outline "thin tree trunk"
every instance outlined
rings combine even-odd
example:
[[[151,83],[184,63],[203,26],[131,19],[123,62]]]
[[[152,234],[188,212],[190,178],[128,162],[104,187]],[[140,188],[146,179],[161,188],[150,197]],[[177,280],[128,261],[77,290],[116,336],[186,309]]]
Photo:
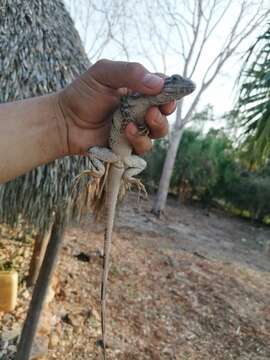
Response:
[[[178,146],[182,137],[183,133],[183,128],[181,128],[174,136],[169,146],[166,156],[163,168],[158,190],[152,211],[156,216],[160,216],[164,209],[166,204],[170,183],[170,181],[172,174],[177,153]]]
[[[172,136],[170,140],[168,149],[163,167],[162,173],[157,194],[155,199],[154,204],[152,211],[156,216],[160,216],[164,209],[166,204],[170,183],[170,181],[172,174],[179,144],[183,135],[184,127],[183,121],[181,116],[182,114],[182,102],[178,103],[177,111],[176,120],[173,132],[172,131]]]
[[[63,217],[58,209],[55,214],[55,218],[45,256],[38,277],[32,296],[26,319],[23,328],[18,346],[16,357],[15,360],[29,360],[32,347],[43,305],[45,301],[47,292],[56,264],[61,245],[65,223],[64,222]]]
[[[29,274],[27,278],[27,286],[33,286],[36,282],[44,257],[51,234],[52,228],[52,223],[47,231],[48,232],[38,234],[34,244],[34,248],[30,264]]]

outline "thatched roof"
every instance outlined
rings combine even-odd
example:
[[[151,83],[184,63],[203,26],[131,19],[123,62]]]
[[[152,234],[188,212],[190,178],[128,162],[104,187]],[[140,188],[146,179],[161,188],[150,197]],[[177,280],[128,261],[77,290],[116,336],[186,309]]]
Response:
[[[33,0],[29,1],[17,0],[0,0],[0,102],[6,102],[45,94],[62,88],[72,81],[76,76],[84,71],[90,65],[85,53],[79,36],[70,17],[61,0]],[[20,213],[40,231],[48,225],[53,209],[63,201],[70,192],[73,184],[74,177],[80,172],[87,167],[86,159],[74,156],[61,159],[36,169],[0,187],[0,219],[12,224]]]

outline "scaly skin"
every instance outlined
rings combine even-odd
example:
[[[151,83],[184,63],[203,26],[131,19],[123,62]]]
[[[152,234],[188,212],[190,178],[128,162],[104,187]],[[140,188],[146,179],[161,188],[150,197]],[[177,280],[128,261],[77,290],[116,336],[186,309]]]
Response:
[[[92,168],[85,172],[93,176],[95,180],[94,193],[94,202],[93,206],[97,213],[101,207],[105,207],[106,225],[104,244],[104,256],[102,282],[101,297],[102,340],[103,344],[103,358],[106,360],[106,294],[109,265],[109,260],[116,205],[119,195],[122,196],[128,188],[134,185],[141,191],[146,192],[143,184],[137,179],[133,177],[140,173],[146,166],[146,162],[141,158],[132,154],[132,149],[123,131],[129,122],[134,122],[137,126],[142,134],[148,132],[144,122],[144,116],[149,107],[154,105],[158,106],[173,100],[179,100],[194,91],[195,87],[193,82],[178,75],[174,75],[165,79],[164,86],[160,94],[153,96],[148,96],[137,94],[129,96],[123,97],[120,106],[113,115],[112,127],[109,139],[109,145],[110,149],[97,147],[89,149],[89,156],[93,164]],[[105,194],[105,203],[104,200],[104,192]]]

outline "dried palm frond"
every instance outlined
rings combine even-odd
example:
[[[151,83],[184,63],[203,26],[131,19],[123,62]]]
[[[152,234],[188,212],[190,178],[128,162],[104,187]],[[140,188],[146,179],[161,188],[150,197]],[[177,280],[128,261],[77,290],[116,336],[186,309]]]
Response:
[[[61,89],[68,84],[78,75],[85,71],[90,65],[79,36],[70,17],[61,0],[34,0],[30,1],[14,0],[0,1],[0,102],[7,102],[45,94]],[[41,233],[45,231],[51,222],[51,217],[56,206],[65,206],[67,197],[71,193],[75,176],[88,167],[86,157],[73,156],[57,160],[49,164],[39,167],[28,173],[0,186],[0,221],[13,225],[20,214]],[[80,203],[85,201],[80,193]],[[78,192],[73,193],[75,199]],[[85,184],[81,184],[83,189]]]

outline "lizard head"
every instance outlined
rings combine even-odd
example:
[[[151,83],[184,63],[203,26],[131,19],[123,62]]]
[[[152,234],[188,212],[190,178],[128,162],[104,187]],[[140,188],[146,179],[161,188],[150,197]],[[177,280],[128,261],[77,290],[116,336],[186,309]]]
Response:
[[[177,74],[176,74],[169,77],[166,77],[164,82],[164,86],[162,90],[162,94],[169,97],[167,98],[169,99],[172,97],[177,100],[179,100],[183,97],[191,93],[195,90],[195,84],[189,79],[181,76]]]
[[[141,117],[143,118],[144,113],[149,106],[156,105],[160,105],[169,102],[173,100],[179,100],[185,96],[191,94],[195,89],[195,84],[189,79],[176,74],[165,78],[163,87],[160,93],[156,95],[143,95],[139,93],[134,93],[127,97],[129,106],[134,106],[138,104],[138,101],[141,102],[141,106],[139,108],[143,114]]]

